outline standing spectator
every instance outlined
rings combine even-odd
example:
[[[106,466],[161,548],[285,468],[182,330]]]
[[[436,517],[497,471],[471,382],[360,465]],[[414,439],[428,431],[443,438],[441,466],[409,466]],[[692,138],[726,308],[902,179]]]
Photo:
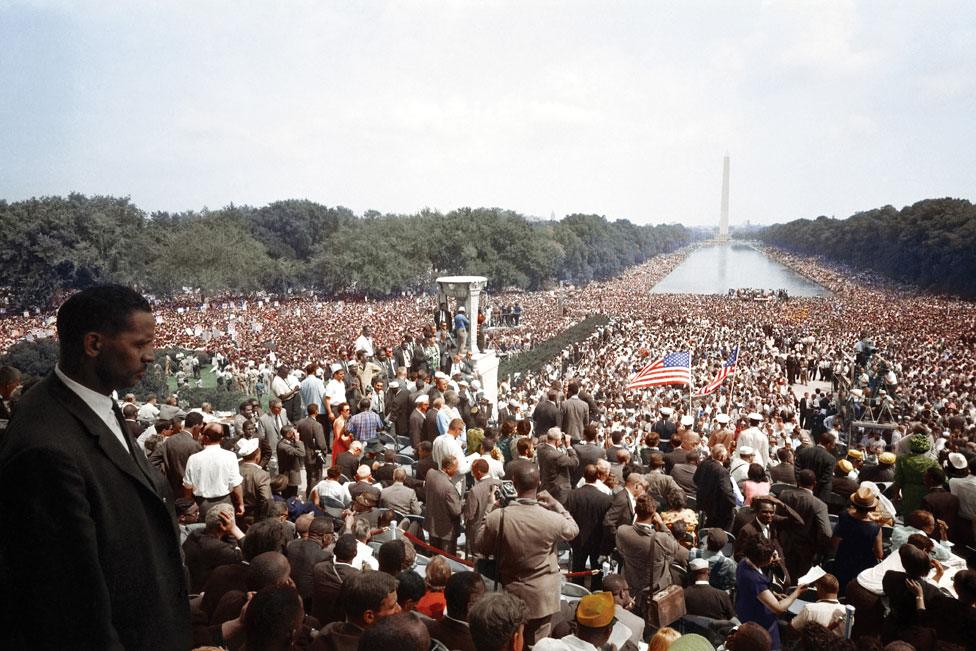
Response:
[[[583,476],[585,483],[582,487],[569,492],[565,504],[567,509],[579,527],[579,532],[572,542],[572,572],[582,572],[585,568],[588,559],[590,564],[590,569],[600,569],[599,559],[604,547],[603,535],[604,531],[603,523],[613,499],[595,486],[598,477],[596,465],[590,464],[585,467]],[[602,582],[600,575],[594,575],[592,584],[593,590],[599,590]],[[583,585],[583,577],[573,577],[573,582]]]
[[[570,480],[570,470],[580,464],[575,450],[571,447],[569,434],[565,434],[556,427],[551,427],[546,434],[546,442],[538,447],[537,456],[540,471],[541,485],[542,490],[546,491],[559,501],[564,504],[569,495],[571,487]]]
[[[579,397],[579,384],[575,382],[570,382],[567,388],[568,398],[562,401],[560,408],[560,416],[561,428],[573,439],[578,440],[582,438],[583,428],[589,421],[589,406]]]
[[[220,444],[223,437],[223,427],[218,423],[207,424],[202,433],[203,449],[189,457],[183,481],[183,488],[186,495],[194,497],[200,509],[201,517],[205,517],[210,507],[219,503],[235,504],[237,515],[244,515],[244,507],[242,485],[243,481],[235,454],[222,448]]]
[[[816,486],[816,477],[811,470],[801,470],[798,477],[798,487],[784,489],[778,497],[785,505],[796,511],[803,520],[803,526],[784,526],[780,532],[783,548],[789,550],[785,560],[790,576],[798,578],[806,574],[809,570],[818,554],[828,551],[831,543],[832,529],[826,504],[814,495],[813,491]]]
[[[357,440],[367,444],[378,438],[379,431],[383,428],[383,421],[376,412],[370,410],[370,399],[364,398],[359,401],[357,413],[351,417],[345,425],[346,432]]]
[[[833,470],[836,464],[834,453],[836,438],[830,431],[824,431],[819,437],[817,446],[800,448],[796,455],[796,466],[798,470],[807,469],[813,471],[817,479],[816,496],[825,502],[829,502],[832,489]]]
[[[572,540],[580,531],[572,517],[559,502],[544,492],[539,493],[539,474],[536,468],[519,468],[514,478],[518,499],[503,508],[496,508],[488,513],[482,540],[482,553],[487,555],[497,553],[496,559],[500,580],[506,591],[524,599],[527,609],[526,640],[533,643],[548,635],[553,614],[559,611],[560,573],[555,550],[558,542]]]
[[[300,491],[304,494],[303,488],[305,483],[304,475],[305,471],[304,463],[306,456],[306,451],[302,442],[297,439],[295,427],[289,425],[282,428],[281,433],[282,437],[278,444],[277,449],[281,474],[285,475],[288,480],[288,486],[283,495],[286,499],[297,496]]]
[[[112,399],[111,392],[135,385],[153,359],[155,324],[149,303],[138,293],[121,286],[96,286],[73,295],[58,310],[59,360],[55,370],[22,397],[9,424],[0,449],[0,512],[9,526],[0,527],[0,553],[4,560],[0,581],[5,609],[0,645],[6,648],[74,648],[185,649],[191,646],[190,616],[170,490],[163,477],[149,466],[144,454],[122,425],[123,416]],[[43,490],[38,490],[38,469],[43,473]]]
[[[442,459],[440,469],[432,469],[427,473],[425,485],[427,513],[425,521],[425,528],[429,533],[431,545],[452,554],[456,553],[458,537],[460,533],[461,497],[457,487],[454,482],[454,478],[457,474],[457,457],[447,456]]]
[[[244,506],[244,521],[248,525],[264,517],[273,499],[270,484],[270,474],[260,467],[261,455],[258,438],[240,440],[238,447],[238,454],[243,458],[239,463],[240,472],[242,479],[241,487]]]
[[[717,444],[711,448],[711,457],[700,464],[694,476],[694,480],[697,490],[699,508],[706,514],[706,524],[710,527],[715,527],[726,530],[731,526],[733,518],[733,510],[736,505],[736,501],[729,472],[724,465],[728,457],[728,453],[724,445]]]
[[[846,589],[847,583],[855,578],[861,571],[874,565],[883,558],[881,526],[871,518],[870,512],[878,505],[878,500],[871,492],[869,488],[861,487],[851,498],[852,507],[842,512],[834,529],[832,543],[835,549],[835,563],[833,573],[838,580],[842,592]]]
[[[307,406],[307,416],[294,424],[298,434],[298,439],[305,448],[305,456],[304,463],[307,483],[308,487],[313,487],[321,480],[323,463],[320,455],[324,455],[327,451],[327,445],[324,428],[318,419],[319,413],[319,407],[313,402]]]
[[[636,502],[636,522],[632,525],[621,526],[616,533],[616,547],[623,561],[624,575],[632,592],[639,595],[639,609],[646,605],[647,595],[644,591],[647,587],[651,595],[672,585],[672,579],[670,570],[672,561],[685,566],[688,558],[688,551],[681,547],[665,525],[656,511],[655,500],[648,495],[641,495]]]
[[[470,322],[466,315],[464,306],[459,306],[453,320],[454,335],[457,342],[457,351],[462,354],[466,349],[468,334],[470,327]]]

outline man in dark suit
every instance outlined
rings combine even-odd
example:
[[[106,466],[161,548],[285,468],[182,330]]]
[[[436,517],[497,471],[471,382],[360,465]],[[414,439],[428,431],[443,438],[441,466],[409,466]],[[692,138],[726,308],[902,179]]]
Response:
[[[343,605],[338,597],[343,584],[349,577],[360,573],[361,569],[351,565],[357,554],[357,540],[350,532],[339,537],[333,549],[333,558],[317,563],[312,570],[313,607],[311,613],[322,626],[332,622],[344,620]]]
[[[567,386],[568,398],[562,401],[560,408],[560,416],[561,428],[572,438],[579,440],[582,436],[583,428],[589,421],[589,405],[579,397],[579,384],[572,382]]]
[[[309,489],[315,486],[322,478],[323,463],[317,452],[324,454],[327,450],[327,446],[324,428],[318,419],[319,409],[315,402],[306,407],[307,416],[294,424],[298,434],[298,438],[305,448],[305,457],[304,462],[307,479],[307,485]]]
[[[590,569],[600,569],[598,559],[603,551],[604,519],[613,501],[611,496],[601,491],[596,485],[598,474],[596,466],[588,463],[584,469],[583,477],[585,482],[583,486],[570,492],[565,506],[579,526],[579,532],[571,543],[573,552],[572,572],[579,572],[585,569],[587,558],[590,563]],[[593,575],[592,591],[601,590],[602,575]],[[583,585],[583,577],[574,577],[573,582]]]
[[[138,421],[138,408],[135,404],[127,403],[122,408],[124,419],[124,423],[134,439],[137,439],[147,427]]]
[[[408,424],[408,430],[412,446],[415,452],[419,449],[420,443],[425,440],[424,435],[424,428],[429,407],[429,396],[426,394],[419,394],[414,401],[416,406],[410,413]]]
[[[349,480],[353,480],[360,464],[360,460],[363,454],[363,446],[361,441],[353,441],[350,445],[350,449],[338,456],[336,460],[336,465],[341,469],[341,473]]]
[[[302,474],[304,469],[306,450],[304,445],[298,438],[294,426],[288,425],[281,429],[281,439],[278,444],[277,452],[280,474],[287,476],[288,480],[288,487],[282,495],[286,498],[298,496],[299,489],[303,482]]]
[[[164,439],[149,456],[149,463],[163,473],[170,485],[173,495],[181,495],[187,460],[193,454],[203,449],[198,440],[199,435],[203,428],[203,416],[198,412],[192,412],[187,415],[182,428]]]
[[[111,397],[113,391],[136,385],[153,356],[155,322],[149,304],[138,293],[121,286],[98,286],[73,295],[58,311],[57,324],[61,356],[56,370],[22,397],[0,445],[0,590],[2,594],[0,648],[145,649],[186,649],[192,647],[189,606],[171,490],[164,477],[154,470],[123,424],[122,414]]]
[[[705,513],[707,526],[727,530],[732,523],[736,500],[732,487],[730,474],[723,464],[728,459],[728,452],[724,445],[718,444],[711,449],[711,457],[700,463],[693,479],[697,489],[698,506]]]
[[[467,622],[469,609],[485,594],[485,585],[481,575],[474,572],[456,572],[449,578],[444,591],[446,606],[446,616],[439,620],[425,619],[430,637],[439,641],[448,649],[459,651],[477,651]]]
[[[735,617],[735,611],[729,593],[711,586],[709,582],[709,564],[707,560],[702,558],[697,558],[689,562],[689,569],[692,576],[692,584],[684,588],[684,596],[687,614],[719,620],[730,620]]]
[[[559,427],[560,423],[560,414],[559,409],[556,405],[556,391],[549,389],[545,398],[538,403],[534,409],[532,418],[534,423],[534,430],[537,432],[545,432],[554,427]]]
[[[638,497],[646,493],[646,479],[638,473],[631,473],[625,482],[624,489],[614,495],[610,506],[604,518],[604,551],[608,552],[613,549],[616,531],[621,526],[633,524],[635,515],[634,506]]]
[[[798,513],[803,520],[803,526],[788,526],[781,529],[780,536],[784,549],[789,550],[786,559],[786,566],[791,576],[795,578],[803,577],[812,565],[818,553],[827,552],[830,548],[832,529],[829,519],[827,505],[813,494],[813,490],[816,486],[816,477],[811,470],[801,470],[798,476],[799,486],[786,488],[779,494],[779,499]]]
[[[837,461],[834,455],[835,439],[831,432],[825,431],[818,437],[818,445],[811,447],[800,447],[796,454],[796,469],[801,470],[808,469],[814,472],[817,479],[817,486],[814,492],[822,501],[829,502],[832,489],[832,482],[834,469]]]
[[[772,483],[778,483],[796,485],[796,470],[794,463],[793,451],[788,446],[779,449],[776,453],[779,463],[769,469],[769,475]]]
[[[570,482],[570,469],[577,466],[579,462],[575,451],[569,445],[569,436],[554,426],[546,432],[547,442],[539,446],[537,453],[541,480],[541,489],[546,491],[561,503],[565,503],[571,489]]]
[[[790,585],[790,577],[786,563],[786,556],[781,544],[780,535],[785,523],[790,522],[793,527],[802,527],[804,523],[795,512],[771,495],[753,498],[752,506],[755,516],[753,520],[743,525],[737,534],[733,555],[735,561],[740,561],[754,539],[761,538],[773,545],[777,553],[777,557],[770,566],[771,570],[784,580],[784,585]],[[785,511],[785,515],[777,515],[777,506],[785,507],[780,511]]]

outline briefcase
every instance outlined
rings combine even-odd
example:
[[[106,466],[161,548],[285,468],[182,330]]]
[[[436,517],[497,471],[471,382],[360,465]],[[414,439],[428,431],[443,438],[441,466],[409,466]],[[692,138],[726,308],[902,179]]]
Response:
[[[687,612],[683,590],[680,586],[673,585],[652,595],[647,604],[646,622],[655,628],[665,627],[684,616]]]

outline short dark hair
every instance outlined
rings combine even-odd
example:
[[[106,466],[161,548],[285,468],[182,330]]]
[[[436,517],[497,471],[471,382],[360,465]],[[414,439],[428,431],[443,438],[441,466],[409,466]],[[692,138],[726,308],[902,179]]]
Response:
[[[114,335],[129,329],[131,313],[138,311],[152,313],[152,307],[142,295],[130,288],[120,285],[99,285],[84,290],[70,297],[58,310],[56,322],[62,365],[72,368],[83,356],[84,336],[90,332],[100,332],[105,334]]]
[[[203,423],[203,414],[199,412],[191,411],[186,416],[183,422],[185,427],[192,428]]]
[[[726,532],[719,528],[711,528],[707,530],[707,535],[706,542],[708,550],[715,552],[722,550],[728,543],[728,536]]]
[[[280,642],[288,640],[293,630],[295,621],[304,612],[301,599],[295,587],[288,585],[273,585],[258,591],[251,600],[244,618],[244,626],[248,643],[256,648],[275,648]]]
[[[761,537],[749,539],[746,543],[744,551],[745,556],[755,565],[760,567],[769,562],[774,553],[774,547],[770,542]]]
[[[765,628],[753,622],[746,622],[738,627],[734,636],[730,642],[725,646],[729,651],[770,651],[772,644],[770,635]]]
[[[755,482],[764,482],[766,479],[766,473],[764,467],[760,464],[754,463],[749,466],[747,473],[748,480]]]
[[[401,606],[409,600],[419,601],[426,592],[426,585],[423,578],[416,572],[412,570],[407,570],[399,573],[396,578],[398,582],[397,589],[397,594],[398,602]]]
[[[485,595],[470,610],[468,620],[476,651],[502,651],[508,647],[510,642],[520,626],[527,622],[527,611],[525,603],[519,597],[503,592],[494,592]]]
[[[358,651],[387,651],[393,648],[403,651],[428,651],[430,644],[430,635],[428,629],[414,612],[403,612],[381,619],[365,629],[359,640]]]
[[[335,544],[333,551],[336,560],[343,562],[348,562],[355,558],[358,549],[357,540],[352,534],[346,533],[339,537]]]
[[[286,544],[286,537],[283,524],[279,519],[267,519],[256,522],[250,526],[245,536],[239,543],[244,560],[249,561],[262,553],[271,551],[282,552]]]
[[[447,614],[452,618],[464,621],[467,620],[472,595],[476,593],[480,587],[483,593],[485,585],[482,576],[475,572],[458,572],[451,575],[447,582],[444,592]]]
[[[804,469],[797,473],[798,486],[807,488],[815,486],[817,482],[817,476],[811,469]]]
[[[376,554],[379,565],[379,571],[395,576],[402,571],[404,560],[406,556],[405,546],[402,540],[390,540],[382,543]]]
[[[340,600],[348,619],[356,621],[361,620],[364,613],[369,610],[376,611],[380,608],[385,598],[391,593],[396,591],[396,580],[391,576],[383,572],[362,572],[349,575],[343,582],[340,592]]]
[[[281,552],[264,552],[251,559],[246,571],[246,582],[248,591],[257,591],[269,586],[278,584],[290,575],[290,565],[287,558]]]

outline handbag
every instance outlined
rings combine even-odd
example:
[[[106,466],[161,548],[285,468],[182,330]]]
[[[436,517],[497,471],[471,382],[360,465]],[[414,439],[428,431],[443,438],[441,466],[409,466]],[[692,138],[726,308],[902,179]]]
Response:
[[[496,583],[499,583],[499,560],[501,555],[504,527],[504,507],[502,507],[498,534],[494,551],[491,558],[478,558],[475,565],[475,570],[484,577],[489,579]]]
[[[656,539],[652,537],[650,547],[649,577],[645,610],[645,621],[653,627],[658,628],[667,626],[684,616],[687,612],[683,589],[676,584],[654,593],[654,566]]]

